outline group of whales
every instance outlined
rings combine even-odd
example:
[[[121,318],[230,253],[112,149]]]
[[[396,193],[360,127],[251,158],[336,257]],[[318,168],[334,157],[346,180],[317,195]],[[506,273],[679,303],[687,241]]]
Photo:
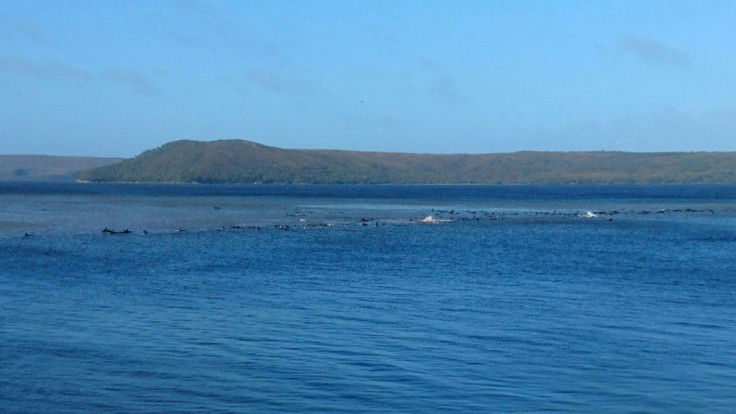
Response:
[[[451,209],[445,210],[432,208],[430,213],[422,218],[409,218],[404,221],[428,224],[437,224],[442,222],[496,220],[506,217],[537,217],[541,216],[554,217],[604,218],[608,221],[613,221],[613,216],[620,215],[641,215],[679,213],[705,213],[716,214],[712,209],[701,209],[687,208],[675,209],[641,210],[637,211],[623,210],[547,211],[511,211],[459,210]],[[332,222],[315,222],[307,223],[302,213],[299,217],[299,223],[283,224],[274,224],[273,228],[277,230],[293,230],[302,228],[323,227],[332,227],[336,225]],[[364,226],[373,225],[401,222],[401,220],[370,218],[362,218],[354,220],[345,220],[344,225],[356,224]],[[228,227],[224,226],[216,230],[225,231],[261,230],[265,227],[253,225],[244,226],[238,225]],[[122,230],[115,230],[105,227],[101,232],[107,235],[128,235],[136,233],[128,228]],[[23,238],[29,238],[34,235],[25,231]],[[181,233],[188,231],[180,227],[174,232]],[[140,232],[145,235],[150,234],[146,229]],[[287,214],[287,217],[298,217],[294,214]]]

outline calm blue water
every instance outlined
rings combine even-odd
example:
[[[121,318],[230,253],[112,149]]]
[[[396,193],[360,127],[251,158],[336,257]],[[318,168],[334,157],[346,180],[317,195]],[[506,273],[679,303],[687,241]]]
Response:
[[[0,184],[0,412],[525,412],[735,412],[736,401],[736,186],[263,186]],[[104,228],[131,234],[102,234]]]

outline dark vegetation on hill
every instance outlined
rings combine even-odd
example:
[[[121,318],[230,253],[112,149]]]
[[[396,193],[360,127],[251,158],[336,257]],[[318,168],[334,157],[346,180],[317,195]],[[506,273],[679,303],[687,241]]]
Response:
[[[121,158],[80,157],[66,156],[27,155],[0,155],[0,181],[74,181],[83,171],[120,162]]]
[[[448,155],[317,150],[301,150],[281,149],[243,140],[228,140],[209,142],[183,140],[172,142],[121,162],[87,171],[80,176],[80,180],[110,182],[253,183],[329,183],[502,184],[613,183],[736,183],[736,153],[635,153],[613,152],[534,152],[528,151],[504,154],[452,154]]]

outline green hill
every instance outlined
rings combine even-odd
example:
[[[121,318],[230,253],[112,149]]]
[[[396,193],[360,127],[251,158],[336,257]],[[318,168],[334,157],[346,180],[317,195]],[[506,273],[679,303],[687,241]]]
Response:
[[[328,150],[303,150],[281,149],[243,140],[231,140],[204,142],[183,140],[172,142],[115,164],[89,170],[80,176],[79,180],[108,182],[253,183],[409,183],[486,184],[507,183],[512,184],[591,183],[727,183],[736,184],[736,153],[635,153],[613,152],[522,152],[503,154],[453,154],[449,155],[367,152]]]
[[[121,158],[80,157],[68,156],[27,155],[0,155],[0,181],[74,181],[83,171],[119,162]]]

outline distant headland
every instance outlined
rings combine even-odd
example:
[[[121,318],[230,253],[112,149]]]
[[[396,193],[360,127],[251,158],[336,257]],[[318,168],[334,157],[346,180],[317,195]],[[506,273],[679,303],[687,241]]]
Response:
[[[58,182],[72,182],[78,178],[83,171],[120,162],[122,158],[85,157],[71,156],[29,155],[0,155],[0,181],[35,181]]]
[[[198,141],[180,140],[144,152],[133,158],[122,160],[107,159],[99,166],[95,166],[77,175],[79,181],[104,182],[230,183],[330,184],[646,184],[736,184],[736,152],[686,152],[637,153],[602,151],[598,152],[548,152],[526,151],[511,153],[479,154],[435,154],[283,149],[243,140]]]
[[[685,153],[565,152],[523,152],[496,154],[432,154],[283,149],[243,140],[226,140],[207,142],[183,140],[169,143],[118,163],[89,170],[80,175],[79,180],[102,182],[249,183],[282,183],[286,184],[309,183],[352,184],[356,183],[375,184],[486,184],[645,183],[687,183],[736,184],[736,153],[705,152]]]

